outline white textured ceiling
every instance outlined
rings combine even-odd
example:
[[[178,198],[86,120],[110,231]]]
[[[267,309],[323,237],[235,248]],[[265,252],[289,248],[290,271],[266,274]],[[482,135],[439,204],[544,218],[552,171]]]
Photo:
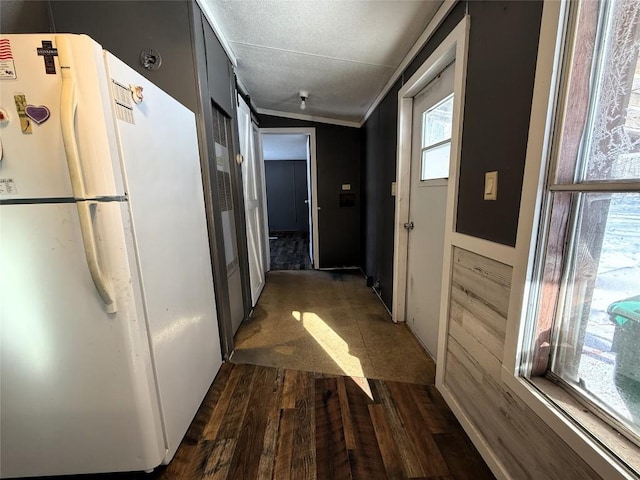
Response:
[[[307,143],[308,135],[304,134],[264,134],[262,137],[263,152],[264,160],[307,160]]]
[[[218,28],[237,59],[237,76],[258,109],[315,116],[345,121],[359,122],[432,18],[442,2],[441,0],[421,1],[337,0],[333,1],[237,0],[232,1],[204,0]],[[299,90],[309,91],[306,111],[300,111]]]

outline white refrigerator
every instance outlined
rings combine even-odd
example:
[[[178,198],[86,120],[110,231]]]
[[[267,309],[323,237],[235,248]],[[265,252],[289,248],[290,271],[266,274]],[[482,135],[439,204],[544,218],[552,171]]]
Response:
[[[194,114],[109,53],[86,35],[0,35],[0,297],[0,477],[148,470],[171,460],[222,362],[213,287]]]

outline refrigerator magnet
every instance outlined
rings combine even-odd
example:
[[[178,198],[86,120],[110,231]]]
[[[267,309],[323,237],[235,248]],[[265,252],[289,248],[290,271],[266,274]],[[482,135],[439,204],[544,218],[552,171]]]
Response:
[[[0,108],[0,127],[2,127],[6,126],[9,122],[9,116],[7,112],[4,108]]]
[[[32,134],[32,123],[30,119],[26,114],[25,109],[27,105],[26,98],[24,94],[14,94],[14,100],[20,123],[21,131],[24,134]]]
[[[37,48],[37,55],[43,57],[45,70],[46,74],[56,74],[56,70],[54,57],[59,55],[57,49],[53,47],[52,41],[42,40],[42,48]]]
[[[15,68],[10,41],[10,40],[6,38],[2,38],[0,41],[0,79],[17,79]]]
[[[25,110],[25,114],[34,122],[38,125],[42,124],[49,119],[50,115],[50,110],[46,106],[42,105],[38,106],[30,105],[26,105]]]
[[[138,86],[130,85],[131,95],[132,93],[132,98],[135,104],[140,104],[143,100],[144,96],[143,95],[143,88],[142,86]]]

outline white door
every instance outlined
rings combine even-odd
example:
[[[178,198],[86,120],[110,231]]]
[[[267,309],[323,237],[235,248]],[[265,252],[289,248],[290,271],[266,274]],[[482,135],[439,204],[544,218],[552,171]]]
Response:
[[[238,119],[240,150],[243,157],[242,167],[243,189],[245,208],[247,243],[252,302],[252,307],[256,304],[265,283],[265,270],[268,237],[266,235],[265,208],[264,167],[261,156],[257,154],[258,147],[255,143],[257,135],[257,128],[251,120],[251,113],[249,108],[242,98],[239,97]]]
[[[451,64],[414,98],[413,112],[411,173],[409,203],[409,223],[404,227],[409,229],[406,306],[406,322],[434,359],[437,358],[438,326],[439,321],[442,267],[451,133],[453,98],[454,65]]]
[[[270,249],[269,240],[268,215],[266,197],[266,190],[265,169],[262,144],[262,136],[257,125],[252,122],[253,148],[253,152],[256,168],[256,175],[259,176],[259,182],[261,193],[258,197],[260,204],[260,211],[259,215],[260,219],[260,240],[263,247],[262,252],[263,256],[262,261],[262,268],[264,273],[270,270]]]

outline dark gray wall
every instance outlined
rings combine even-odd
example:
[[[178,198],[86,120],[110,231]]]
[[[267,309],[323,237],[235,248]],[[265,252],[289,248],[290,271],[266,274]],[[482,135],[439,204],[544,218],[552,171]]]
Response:
[[[363,178],[366,186],[363,228],[366,234],[362,241],[365,246],[365,274],[380,282],[382,300],[390,308],[392,300],[393,237],[395,200],[389,193],[396,174],[397,122],[397,93],[400,88],[462,19],[468,10],[471,19],[460,169],[457,227],[458,232],[514,246],[518,215],[542,8],[542,2],[476,1],[463,1],[454,7],[443,23],[407,68],[400,79],[363,126],[364,163]],[[488,202],[482,200],[484,172],[499,170],[498,201]]]
[[[457,231],[463,233],[511,246],[515,244],[535,71],[542,7],[542,2],[470,2],[471,25],[463,134],[459,184]],[[484,172],[498,170],[499,174],[497,201],[483,201]]]
[[[272,161],[265,161],[265,172],[269,231],[309,231],[309,211],[306,203],[307,195],[307,160],[290,160]]]
[[[391,193],[392,184],[396,176],[397,127],[397,94],[402,84],[398,80],[362,128],[365,139],[366,157],[364,173],[364,180],[367,192],[365,205],[366,209],[364,220],[366,261],[365,273],[379,283],[378,289],[383,300],[389,306],[392,300],[394,231],[395,199]]]
[[[191,18],[188,1],[130,1],[124,2],[102,1],[74,1],[52,0],[51,7],[53,15],[54,31],[61,33],[84,33],[90,36],[117,57],[164,90],[193,111],[197,111],[198,98],[196,93],[194,60],[192,52]],[[140,51],[145,48],[153,48],[161,54],[162,64],[158,70],[152,71],[143,68],[139,60]]]
[[[45,33],[51,31],[50,27],[48,5],[48,1],[26,0],[0,0],[0,33]]]
[[[362,261],[361,251],[360,216],[361,211],[360,170],[360,129],[265,115],[260,115],[259,126],[263,128],[296,127],[314,127],[316,131],[316,147],[318,195],[318,204],[321,208],[319,215],[319,263],[321,268],[352,266],[360,266]],[[341,184],[351,183],[351,193],[355,195],[355,206],[340,207]]]

